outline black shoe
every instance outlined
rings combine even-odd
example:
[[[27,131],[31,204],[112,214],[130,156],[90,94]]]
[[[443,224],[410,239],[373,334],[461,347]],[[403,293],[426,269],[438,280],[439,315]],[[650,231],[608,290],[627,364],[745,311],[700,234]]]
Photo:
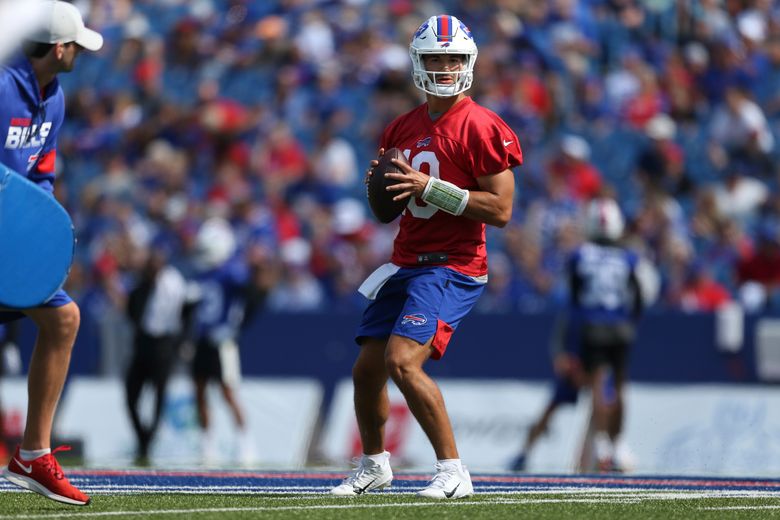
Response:
[[[511,470],[517,472],[524,472],[526,469],[526,454],[521,452],[514,460],[511,465]]]

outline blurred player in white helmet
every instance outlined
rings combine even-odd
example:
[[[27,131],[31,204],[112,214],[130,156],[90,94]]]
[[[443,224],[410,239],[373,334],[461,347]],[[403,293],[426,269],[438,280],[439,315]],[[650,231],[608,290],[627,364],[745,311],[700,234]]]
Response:
[[[633,259],[617,245],[624,232],[624,219],[616,202],[610,199],[595,199],[585,206],[584,227],[587,243],[576,250],[571,260],[569,277],[572,294],[572,303],[568,313],[561,318],[553,336],[553,365],[555,376],[554,390],[542,414],[529,429],[523,448],[513,461],[510,468],[514,471],[526,471],[531,450],[537,441],[546,431],[553,414],[561,405],[576,404],[580,388],[591,384],[594,371],[591,361],[583,371],[583,357],[593,358],[594,345],[588,345],[588,351],[584,353],[585,345],[583,338],[584,323],[598,323],[593,309],[600,306],[611,309],[611,316],[606,320],[615,325],[615,336],[625,334],[622,324],[625,298],[624,291],[628,291],[628,278],[619,276],[614,279],[614,286],[609,286],[600,280],[610,274],[609,269],[598,262],[605,259],[616,262],[630,272]],[[616,398],[614,374],[610,366],[609,372],[592,391],[599,392],[599,396],[594,396],[594,417],[606,414],[607,403],[610,403],[610,421],[622,414],[622,402]],[[579,300],[585,285],[590,293],[585,300]],[[600,299],[611,303],[602,303]]]
[[[220,458],[211,427],[211,416],[207,400],[207,387],[210,380],[217,383],[235,421],[238,443],[236,457],[243,463],[250,463],[254,456],[254,447],[247,428],[246,420],[237,395],[241,376],[238,343],[240,330],[245,318],[246,306],[259,295],[253,289],[251,272],[240,252],[232,226],[225,219],[213,217],[204,222],[197,233],[193,254],[194,273],[193,277],[197,288],[198,300],[192,316],[194,332],[195,353],[192,366],[192,372],[195,385],[198,416],[203,436],[203,458],[206,463],[216,462]]]
[[[396,200],[408,200],[390,262],[379,268],[361,285],[360,292],[371,300],[356,335],[360,350],[353,371],[355,409],[364,453],[354,471],[330,493],[341,496],[354,496],[390,485],[393,477],[384,437],[384,425],[388,418],[387,381],[391,378],[403,394],[410,409],[431,443],[437,459],[435,477],[418,494],[423,497],[454,500],[474,493],[469,471],[462,464],[440,389],[422,368],[426,360],[442,358],[454,331],[484,290],[488,269],[485,236],[486,224],[503,227],[511,217],[514,189],[513,168],[523,163],[518,137],[499,116],[475,103],[465,92],[471,87],[478,52],[473,36],[465,24],[453,16],[441,15],[428,18],[414,34],[409,48],[415,86],[425,94],[426,103],[397,118],[385,130],[380,140],[379,156],[392,147],[400,149],[408,159],[409,165],[394,160],[402,173],[386,175],[400,182],[390,188]]]
[[[580,353],[587,384],[591,387],[593,403],[591,426],[598,469],[604,471],[618,471],[624,469],[615,455],[619,445],[624,413],[623,389],[625,385],[628,354],[635,337],[635,324],[644,307],[642,284],[640,280],[640,257],[620,244],[625,225],[623,215],[616,201],[603,197],[591,200],[586,206],[584,220],[587,241],[575,250],[569,260],[568,271],[570,290],[570,302],[568,314],[568,336]],[[581,470],[591,470],[588,451],[583,449]]]

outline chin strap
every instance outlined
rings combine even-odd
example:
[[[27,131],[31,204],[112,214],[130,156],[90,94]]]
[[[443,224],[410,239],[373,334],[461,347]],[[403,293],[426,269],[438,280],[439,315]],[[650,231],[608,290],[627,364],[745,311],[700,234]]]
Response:
[[[458,187],[454,184],[434,177],[430,177],[421,197],[423,201],[453,215],[460,216],[464,211],[467,205],[469,197],[469,191]]]

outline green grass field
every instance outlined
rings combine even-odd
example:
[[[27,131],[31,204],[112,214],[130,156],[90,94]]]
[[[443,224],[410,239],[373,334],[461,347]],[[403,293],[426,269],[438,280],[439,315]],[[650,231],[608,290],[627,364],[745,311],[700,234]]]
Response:
[[[412,494],[382,493],[355,498],[334,498],[321,494],[209,494],[206,488],[203,493],[193,494],[174,493],[108,494],[95,494],[89,507],[77,507],[61,505],[29,492],[0,491],[0,519],[97,518],[157,518],[162,519],[185,518],[208,519],[241,518],[288,519],[410,519],[415,518],[510,519],[522,518],[537,519],[708,519],[712,518],[753,519],[780,518],[780,497],[758,492],[733,492],[605,490],[585,490],[565,493],[529,492],[505,493],[483,493],[457,501],[438,502],[419,499]]]

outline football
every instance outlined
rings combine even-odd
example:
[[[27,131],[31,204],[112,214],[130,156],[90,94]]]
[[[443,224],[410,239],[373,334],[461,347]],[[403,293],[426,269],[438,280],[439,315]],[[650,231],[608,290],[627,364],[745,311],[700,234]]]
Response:
[[[406,156],[397,148],[390,148],[378,159],[379,163],[373,170],[367,185],[367,196],[370,208],[377,219],[382,223],[388,223],[393,221],[401,214],[408,203],[408,198],[397,201],[392,200],[399,193],[389,191],[385,188],[400,181],[384,177],[385,173],[402,171],[390,160],[394,158],[407,164]]]

